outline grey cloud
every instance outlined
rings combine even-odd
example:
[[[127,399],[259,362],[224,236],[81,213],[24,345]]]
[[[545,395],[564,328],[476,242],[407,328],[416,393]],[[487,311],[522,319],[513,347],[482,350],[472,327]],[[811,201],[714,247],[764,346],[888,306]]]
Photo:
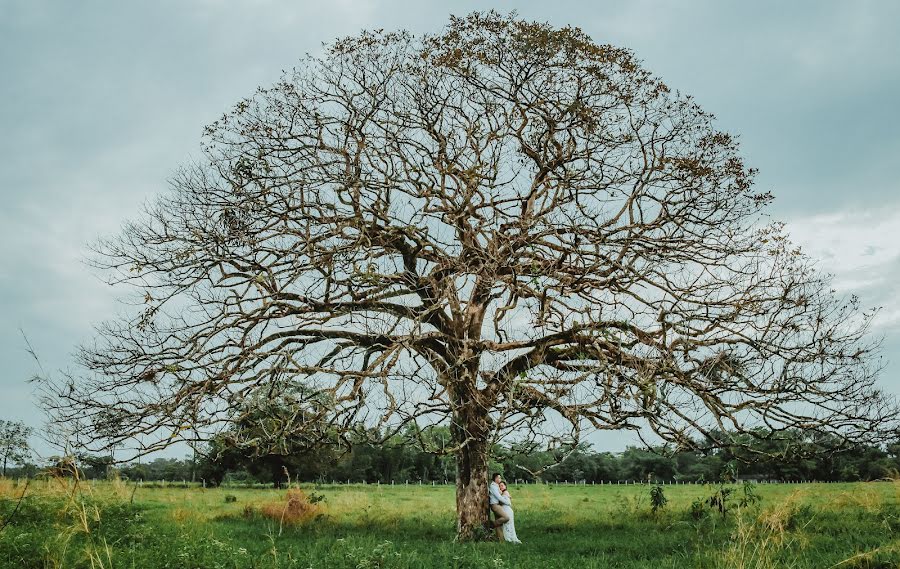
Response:
[[[703,107],[717,114],[721,128],[740,135],[747,161],[760,169],[759,188],[773,190],[778,197],[772,215],[789,221],[817,215],[895,207],[899,188],[893,168],[900,150],[900,68],[899,3],[818,1],[725,3],[714,0],[683,2],[465,2],[409,1],[351,2],[202,1],[118,2],[87,0],[79,2],[32,0],[0,3],[0,132],[0,299],[0,357],[5,364],[0,415],[39,423],[26,379],[35,371],[16,330],[24,327],[49,368],[67,368],[75,345],[90,338],[91,326],[117,310],[113,293],[80,263],[87,242],[117,229],[145,201],[166,188],[165,180],[179,164],[198,154],[201,128],[260,85],[273,82],[305,52],[317,52],[321,43],[366,27],[433,32],[444,26],[450,11],[462,15],[474,9],[518,10],[522,17],[580,26],[597,41],[627,46],[673,87],[694,95]],[[864,276],[876,283],[859,290],[865,304],[893,302],[900,273],[896,263],[868,269]],[[885,355],[900,360],[900,342],[896,328],[886,327]],[[600,439],[613,449],[632,439],[619,434]],[[886,381],[897,392],[896,367],[888,367]]]

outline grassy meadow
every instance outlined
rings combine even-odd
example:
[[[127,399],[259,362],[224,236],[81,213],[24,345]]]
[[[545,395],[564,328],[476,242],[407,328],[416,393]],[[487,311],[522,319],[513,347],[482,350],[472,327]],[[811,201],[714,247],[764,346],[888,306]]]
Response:
[[[721,486],[663,486],[667,504],[652,513],[650,486],[597,486],[533,485],[512,487],[518,533],[523,546],[502,543],[454,544],[454,496],[452,486],[300,486],[301,490],[152,487],[119,482],[32,481],[20,502],[24,481],[0,480],[0,568],[195,568],[199,569],[290,568],[536,568],[559,567],[600,568],[900,568],[900,482],[755,486],[759,501],[748,500],[742,487],[733,486],[725,504],[730,509],[724,516],[705,501]]]

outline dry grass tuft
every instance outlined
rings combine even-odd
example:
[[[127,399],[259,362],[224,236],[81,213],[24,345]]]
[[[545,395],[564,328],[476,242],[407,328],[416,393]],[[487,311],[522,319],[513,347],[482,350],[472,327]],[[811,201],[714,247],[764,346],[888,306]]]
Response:
[[[173,519],[180,524],[190,524],[199,523],[204,521],[203,516],[194,509],[179,507],[173,510],[171,514]]]
[[[261,515],[279,522],[280,525],[302,525],[318,517],[322,512],[321,505],[310,500],[309,496],[302,490],[298,488],[292,488],[287,491],[282,501],[264,503],[258,510]]]
[[[861,509],[870,514],[875,514],[879,513],[884,504],[883,497],[872,489],[865,490],[855,490],[851,492],[843,492],[832,500],[831,507],[838,510],[845,509]]]
[[[750,511],[738,511],[735,517],[735,526],[728,544],[718,554],[715,567],[725,569],[785,569],[795,566],[795,561],[788,561],[797,551],[805,548],[809,542],[803,531],[813,514],[803,502],[804,494],[800,492],[795,492],[757,515]]]
[[[0,498],[18,498],[18,496],[21,492],[21,487],[17,483],[17,482],[11,479],[6,479],[0,478]]]
[[[788,532],[797,529],[804,512],[809,513],[809,507],[805,505],[805,494],[798,491],[791,494],[779,502],[761,512],[757,520],[756,527],[758,532],[772,539],[779,544],[783,543]]]

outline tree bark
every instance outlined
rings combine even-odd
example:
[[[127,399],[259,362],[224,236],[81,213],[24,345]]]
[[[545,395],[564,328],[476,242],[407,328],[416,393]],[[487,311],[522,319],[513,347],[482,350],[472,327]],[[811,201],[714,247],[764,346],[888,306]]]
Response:
[[[470,442],[457,454],[456,504],[457,514],[457,541],[474,541],[488,539],[493,534],[487,528],[489,516],[487,457],[487,440],[474,441],[470,438]]]
[[[451,427],[451,434],[455,443],[462,445],[456,456],[456,487],[457,541],[478,541],[492,538],[493,534],[487,527],[489,519],[488,480],[488,420],[487,412],[477,404],[477,399],[473,398],[456,409]]]

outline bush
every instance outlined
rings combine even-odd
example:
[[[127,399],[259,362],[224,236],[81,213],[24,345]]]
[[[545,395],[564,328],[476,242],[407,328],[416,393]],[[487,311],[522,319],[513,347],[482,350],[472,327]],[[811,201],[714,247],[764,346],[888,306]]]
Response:
[[[322,515],[322,508],[320,504],[324,499],[321,495],[314,494],[309,497],[302,489],[294,488],[287,491],[283,501],[265,503],[259,509],[259,514],[287,525],[301,525]]]
[[[704,518],[708,515],[709,511],[707,508],[706,502],[701,498],[697,498],[691,503],[689,511],[692,518],[698,521]]]
[[[651,488],[650,493],[651,509],[654,514],[658,512],[660,509],[664,508],[668,501],[664,493],[664,489],[661,485],[657,485]]]

